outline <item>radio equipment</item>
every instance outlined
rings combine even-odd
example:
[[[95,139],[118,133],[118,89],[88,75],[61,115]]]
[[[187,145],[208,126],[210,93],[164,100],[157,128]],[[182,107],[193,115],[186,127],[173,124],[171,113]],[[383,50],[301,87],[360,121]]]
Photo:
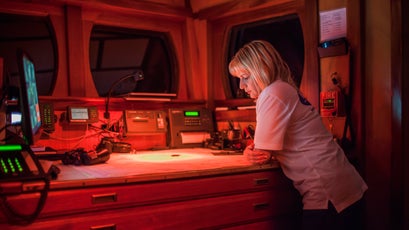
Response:
[[[164,111],[146,110],[124,110],[124,117],[127,135],[134,135],[150,133],[164,133],[167,131],[166,126],[166,114]]]
[[[170,135],[170,147],[178,148],[185,147],[202,147],[204,142],[211,137],[214,131],[213,116],[211,111],[207,109],[201,108],[197,109],[197,108],[183,108],[179,109],[169,109]]]
[[[50,176],[45,171],[46,161],[43,165],[37,158],[28,145],[6,144],[8,145],[0,145],[0,209],[4,214],[9,222],[13,224],[20,224],[25,225],[35,220],[44,206],[48,193]],[[19,213],[10,200],[21,194],[39,194],[36,208],[30,213]]]

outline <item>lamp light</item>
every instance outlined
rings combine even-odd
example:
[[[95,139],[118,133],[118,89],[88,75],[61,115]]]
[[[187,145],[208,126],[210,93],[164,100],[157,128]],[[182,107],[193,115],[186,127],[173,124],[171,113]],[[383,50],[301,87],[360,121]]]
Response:
[[[136,83],[144,79],[144,75],[142,70],[137,70],[129,74],[128,74],[122,77],[113,83],[109,89],[106,99],[105,108],[104,118],[107,119],[111,118],[110,117],[109,108],[109,102],[112,92],[118,84],[130,78],[133,78],[135,82]]]

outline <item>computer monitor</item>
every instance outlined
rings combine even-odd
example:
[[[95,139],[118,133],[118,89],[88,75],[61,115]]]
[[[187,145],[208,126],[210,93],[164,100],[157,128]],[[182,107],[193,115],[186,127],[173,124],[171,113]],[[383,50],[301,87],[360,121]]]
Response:
[[[22,119],[21,126],[23,134],[26,144],[30,145],[34,145],[35,141],[38,140],[41,134],[41,124],[40,107],[37,88],[35,72],[35,66],[33,61],[30,56],[26,52],[22,50],[17,50],[17,56],[18,60],[17,61],[19,70],[20,94],[19,102],[21,110],[22,115]]]

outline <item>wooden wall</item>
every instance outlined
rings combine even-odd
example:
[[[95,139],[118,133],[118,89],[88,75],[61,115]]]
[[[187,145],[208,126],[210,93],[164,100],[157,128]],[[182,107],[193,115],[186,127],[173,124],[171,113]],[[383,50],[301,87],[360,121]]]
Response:
[[[355,139],[354,154],[358,157],[359,168],[370,187],[365,198],[366,202],[367,229],[403,229],[408,226],[408,172],[407,109],[408,97],[403,88],[408,86],[407,56],[407,29],[402,31],[402,12],[408,13],[408,4],[403,0],[392,1],[384,0],[359,1],[353,0],[275,0],[249,1],[219,0],[214,1],[202,0],[156,0],[134,1],[130,0],[110,1],[97,0],[93,1],[80,0],[34,1],[0,1],[0,11],[43,16],[50,16],[57,36],[59,54],[57,87],[52,96],[42,100],[60,103],[60,108],[64,107],[64,100],[78,104],[96,104],[103,107],[103,99],[96,96],[88,66],[88,42],[92,25],[96,23],[135,28],[151,28],[172,33],[179,62],[180,83],[177,101],[170,103],[135,103],[130,105],[114,99],[116,111],[126,108],[165,108],[196,105],[204,105],[210,108],[225,106],[254,105],[251,100],[230,100],[223,92],[224,83],[221,79],[227,71],[223,54],[228,29],[237,24],[293,13],[299,13],[306,37],[306,56],[305,69],[301,89],[318,109],[321,68],[316,50],[319,42],[318,35],[318,11],[347,7],[347,37],[351,47],[351,60],[350,64],[352,105],[352,122]],[[219,113],[216,117],[224,121],[230,118],[246,122],[254,120],[254,113],[250,111],[242,112]],[[401,99],[401,104],[394,104],[393,99]],[[402,38],[402,34],[406,34],[406,40]]]
[[[97,24],[159,31],[169,33],[175,48],[178,64],[179,79],[178,98],[170,102],[161,103],[143,102],[127,102],[120,99],[111,99],[111,110],[116,111],[127,109],[167,109],[172,107],[195,106],[203,106],[213,109],[217,106],[233,105],[254,105],[252,100],[238,100],[228,101],[224,91],[226,84],[222,79],[227,73],[225,67],[227,65],[224,52],[229,28],[237,24],[295,13],[299,14],[304,31],[316,31],[316,1],[290,0],[277,0],[252,2],[224,0],[216,3],[205,1],[167,1],[159,0],[137,1],[125,0],[113,2],[99,0],[90,2],[81,0],[55,1],[51,2],[18,0],[10,2],[0,2],[0,11],[28,15],[49,16],[56,34],[58,55],[58,70],[56,86],[51,96],[39,98],[44,102],[54,103],[56,110],[63,112],[67,105],[95,105],[103,111],[104,99],[98,98],[91,74],[88,58],[90,34],[93,25]],[[318,71],[317,55],[315,51],[317,42],[316,33],[305,33],[306,43],[305,69],[301,88],[314,105],[318,106]],[[60,135],[75,136],[84,131],[83,127],[76,130],[62,130]],[[242,121],[251,122],[255,120],[255,116],[242,113],[238,115]],[[218,116],[223,123],[229,117]],[[58,127],[62,129],[61,125],[57,123]]]
[[[125,0],[113,2],[99,0],[95,1],[75,0],[64,1],[60,0],[49,2],[16,0],[18,1],[0,1],[0,12],[45,16],[49,16],[56,34],[58,55],[58,74],[56,86],[53,92],[52,97],[97,97],[97,93],[92,80],[88,59],[89,42],[92,26],[96,24],[143,29],[148,29],[170,33],[175,48],[178,61],[179,81],[178,100],[205,100],[210,108],[214,107],[214,100],[222,100],[229,99],[225,94],[224,89],[227,83],[222,80],[227,73],[225,55],[225,42],[228,38],[228,31],[233,25],[295,13],[300,16],[305,38],[305,68],[301,85],[302,90],[314,105],[318,107],[318,74],[317,69],[318,65],[316,52],[317,40],[317,33],[309,33],[309,31],[317,31],[317,5],[315,0],[306,0],[237,1],[228,0],[210,1],[188,1],[176,0],[172,1],[158,0],[137,1]],[[239,104],[248,102],[235,101]]]
[[[318,42],[317,33],[310,33],[307,31],[317,31],[317,6],[316,1],[310,0],[306,1],[298,0],[283,0],[281,1],[261,1],[259,4],[253,3],[250,8],[249,2],[230,2],[224,5],[211,8],[198,13],[198,18],[205,18],[208,20],[210,41],[209,42],[209,56],[213,57],[209,64],[210,74],[209,85],[210,91],[216,106],[226,102],[222,102],[231,98],[223,92],[226,87],[226,82],[222,80],[227,73],[227,68],[228,60],[225,59],[225,55],[218,55],[219,51],[227,51],[226,42],[229,39],[227,31],[232,27],[238,24],[252,22],[264,19],[277,17],[290,14],[297,14],[300,18],[304,35],[305,49],[304,71],[300,88],[312,104],[318,108],[318,61],[316,49]]]
[[[409,225],[409,204],[407,184],[409,184],[408,170],[409,160],[407,156],[408,151],[407,136],[408,130],[407,113],[408,94],[404,94],[408,83],[407,61],[408,46],[407,37],[407,21],[402,18],[409,11],[407,1],[390,1],[384,0],[364,1],[342,0],[337,1],[319,0],[319,10],[334,9],[341,7],[347,7],[348,29],[347,37],[351,47],[351,63],[350,61],[352,92],[352,116],[353,126],[356,133],[356,142],[355,153],[358,157],[359,167],[369,187],[365,197],[366,205],[366,229],[407,229]]]
[[[172,1],[165,5],[163,1],[157,0],[138,2],[140,1],[118,1],[114,3],[103,1],[55,1],[51,2],[37,1],[0,1],[0,11],[2,12],[26,15],[49,16],[56,34],[58,57],[58,74],[56,86],[53,92],[52,96],[62,97],[66,96],[83,97],[98,97],[92,78],[89,66],[89,43],[92,26],[98,24],[121,27],[153,30],[170,34],[175,50],[178,62],[179,82],[178,99],[185,100],[206,99],[207,85],[206,71],[191,71],[195,70],[201,70],[200,60],[197,60],[203,52],[196,53],[198,46],[195,33],[195,25],[188,24],[192,14],[190,10],[180,3],[183,1]]]
[[[365,138],[365,169],[369,190],[367,196],[367,203],[368,229],[407,229],[409,217],[408,212],[408,188],[409,180],[407,170],[409,165],[407,137],[408,127],[408,98],[407,89],[408,70],[407,63],[408,59],[407,20],[402,19],[409,11],[407,1],[399,1],[375,0],[365,2],[365,41],[364,45],[365,55],[364,69],[365,82],[365,95],[364,100],[365,118],[363,124],[366,127],[363,134]]]
[[[95,106],[99,108],[101,121],[104,108],[104,98],[98,97],[90,71],[89,56],[89,42],[93,25],[99,24],[129,28],[152,30],[169,34],[177,57],[177,68],[179,85],[176,100],[168,103],[146,101],[130,102],[120,99],[111,99],[110,108],[114,113],[127,109],[135,110],[158,109],[166,110],[171,107],[198,106],[203,107],[208,97],[206,64],[203,60],[205,47],[197,44],[203,36],[200,24],[192,23],[192,13],[183,0],[167,1],[159,0],[137,1],[126,0],[113,2],[109,1],[86,1],[80,0],[58,1],[28,1],[0,1],[0,12],[17,14],[49,17],[53,26],[57,42],[57,51],[58,69],[56,85],[51,96],[40,97],[41,103],[53,103],[58,120],[68,105]],[[94,135],[96,130],[90,130],[83,125],[68,127],[63,123],[57,121],[55,132],[50,136],[46,135],[38,144],[44,144],[56,148],[68,149],[81,146],[91,150],[98,142],[100,135]],[[126,140],[134,143],[134,147],[138,149],[166,145],[166,136],[162,135],[155,138],[140,135]],[[84,141],[77,137],[90,137],[89,141]],[[94,125],[100,127],[102,123],[98,123]]]

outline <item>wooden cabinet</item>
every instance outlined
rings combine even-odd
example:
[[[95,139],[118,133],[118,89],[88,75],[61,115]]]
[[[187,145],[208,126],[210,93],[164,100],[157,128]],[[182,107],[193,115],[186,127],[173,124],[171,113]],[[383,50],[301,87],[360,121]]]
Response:
[[[235,229],[244,229],[248,227],[260,229],[269,229],[274,226],[287,229],[291,229],[298,221],[301,205],[298,193],[293,188],[291,183],[282,173],[280,169],[270,169],[265,171],[213,176],[128,184],[121,184],[98,187],[74,188],[50,191],[45,205],[41,213],[34,223],[27,226],[8,225],[3,216],[0,220],[0,229],[143,229],[196,229],[203,228],[218,229],[222,228]],[[27,209],[39,197],[24,195],[12,199],[11,203],[16,207]]]

